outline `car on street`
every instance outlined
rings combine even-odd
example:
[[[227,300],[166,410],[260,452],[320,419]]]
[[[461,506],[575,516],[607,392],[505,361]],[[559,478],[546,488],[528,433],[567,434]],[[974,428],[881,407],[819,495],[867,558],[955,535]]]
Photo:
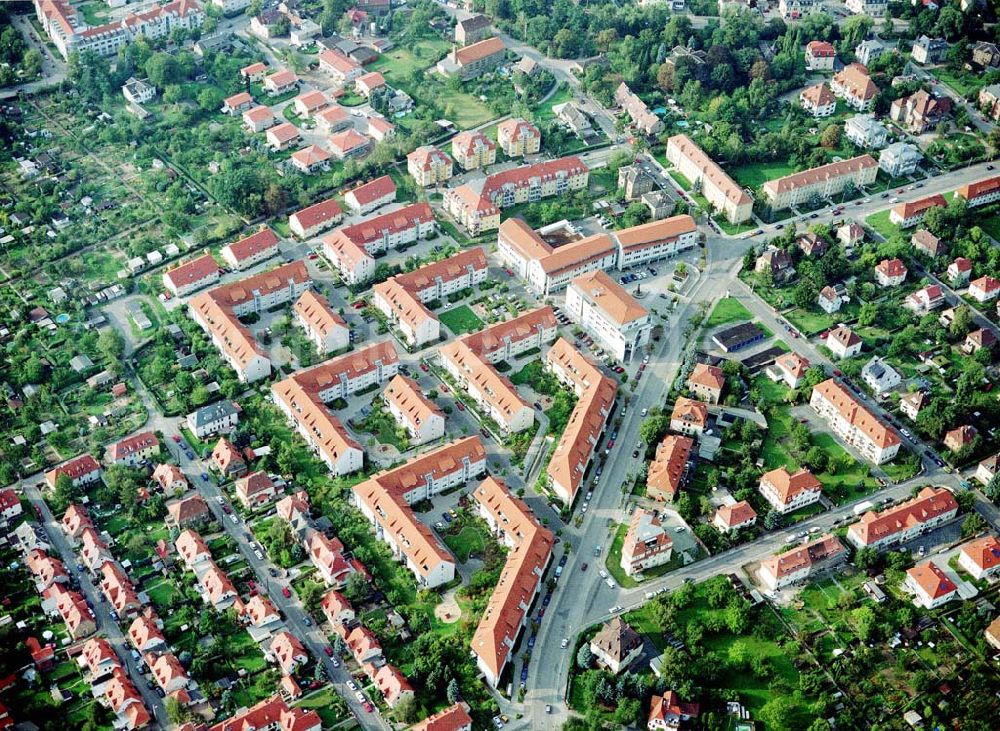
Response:
[[[424,363],[420,363],[419,366],[421,370],[425,372],[429,372],[429,367]]]
[[[641,417],[646,417],[648,413],[648,409],[647,408],[643,408],[640,413]]]
[[[358,686],[356,684],[352,679],[348,679],[347,683],[346,683],[348,687],[352,692],[358,690]]]
[[[175,443],[180,443],[181,441],[181,437],[179,434],[176,434],[172,435],[172,438]]]
[[[207,482],[209,479],[209,477],[207,473],[204,472],[200,474],[200,478],[203,482]]]
[[[605,570],[601,569],[600,571],[599,569],[599,576],[603,579],[609,578],[608,577],[607,573]]]
[[[605,582],[608,587],[612,589],[616,588],[615,582],[610,577],[605,580]]]
[[[460,401],[456,401],[456,406],[460,411],[464,411],[465,409],[465,405]]]
[[[281,591],[282,595],[286,598],[291,598],[292,595],[290,589],[286,586],[287,587],[282,587]]]
[[[449,513],[445,512],[443,514],[442,512],[442,517],[446,523],[450,523],[453,519]]]
[[[581,566],[581,571],[584,572],[587,570],[588,566],[588,564],[587,563],[583,563]]]
[[[359,690],[355,692],[355,696],[359,703],[363,703],[367,702],[367,698],[362,691]]]
[[[491,719],[493,726],[497,729],[503,729],[503,724],[499,716],[495,716]]]
[[[238,517],[234,514],[229,514],[230,521],[231,521],[234,525],[239,523]]]
[[[264,557],[260,549],[258,549],[254,551],[254,555],[256,556],[258,560],[264,560]]]
[[[366,700],[362,705],[366,712],[371,713],[375,710],[372,704]]]
[[[569,642],[568,638],[563,638],[561,642],[561,648],[564,649],[568,647]]]
[[[228,515],[233,512],[233,509],[230,507],[225,503],[223,503],[222,506],[222,512]]]

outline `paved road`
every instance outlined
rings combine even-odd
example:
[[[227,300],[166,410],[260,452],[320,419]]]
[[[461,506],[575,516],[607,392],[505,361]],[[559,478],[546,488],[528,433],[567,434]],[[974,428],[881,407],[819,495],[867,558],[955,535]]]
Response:
[[[144,704],[163,728],[169,728],[164,701],[147,686],[145,678],[137,666],[131,654],[132,648],[118,624],[110,617],[110,605],[92,581],[88,572],[77,570],[78,557],[62,531],[58,520],[52,513],[39,490],[40,480],[37,476],[34,481],[22,483],[24,493],[35,509],[40,512],[43,524],[49,536],[51,544],[57,551],[66,568],[79,583],[81,591],[92,607],[97,627],[96,636],[104,636],[115,650],[122,664],[126,668],[133,683],[142,696]]]

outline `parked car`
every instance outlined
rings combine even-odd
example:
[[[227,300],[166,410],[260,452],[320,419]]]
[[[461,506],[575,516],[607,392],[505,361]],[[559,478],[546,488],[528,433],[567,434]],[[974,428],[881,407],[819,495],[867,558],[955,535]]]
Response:
[[[281,591],[282,595],[286,598],[291,598],[292,595],[290,589],[286,586],[287,587],[282,587]]]

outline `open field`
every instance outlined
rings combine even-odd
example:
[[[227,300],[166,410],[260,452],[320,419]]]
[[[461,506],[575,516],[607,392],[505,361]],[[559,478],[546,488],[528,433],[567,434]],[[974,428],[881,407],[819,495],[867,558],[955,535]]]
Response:
[[[466,305],[459,306],[445,311],[438,314],[439,319],[454,335],[458,335],[471,332],[477,332],[483,328],[483,321]]]

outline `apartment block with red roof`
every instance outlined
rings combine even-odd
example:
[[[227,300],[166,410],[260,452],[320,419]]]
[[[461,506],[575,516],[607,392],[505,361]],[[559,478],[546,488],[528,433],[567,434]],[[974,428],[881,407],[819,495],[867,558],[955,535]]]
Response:
[[[350,347],[350,328],[340,315],[333,311],[325,297],[312,290],[307,290],[296,302],[293,308],[295,323],[304,329],[307,336],[313,343],[321,356]]]
[[[272,398],[292,424],[334,475],[345,475],[361,469],[364,462],[364,452],[362,447],[344,427],[339,418],[327,409],[314,384],[302,384],[292,377],[272,385]]]
[[[512,495],[504,482],[489,476],[475,490],[472,496],[480,514],[510,549],[498,582],[487,604],[471,642],[471,649],[477,660],[477,665],[491,686],[495,688],[523,629],[528,624],[530,608],[541,590],[543,576],[551,560],[554,537],[550,531],[542,526],[526,503]]]
[[[421,445],[443,437],[445,429],[445,417],[443,412],[425,395],[417,382],[402,375],[397,375],[387,385],[382,394],[382,400],[397,423],[407,431],[411,445]]]
[[[352,489],[354,502],[373,526],[377,537],[388,545],[396,557],[403,561],[422,587],[432,588],[453,580],[455,573],[455,561],[430,529],[419,520],[410,508],[411,504],[439,493],[448,488],[462,484],[486,471],[486,450],[477,435],[452,442],[432,451],[415,457],[405,464],[377,474]]]
[[[640,357],[649,341],[653,325],[648,312],[635,298],[601,269],[574,278],[565,292],[565,311],[567,316],[595,338],[612,357],[623,363],[629,363],[638,353]]]
[[[940,194],[934,194],[912,201],[899,203],[890,210],[890,222],[895,224],[902,229],[910,228],[922,222],[928,210],[933,207],[947,207],[947,200]]]
[[[832,44],[825,41],[813,40],[806,44],[805,54],[806,70],[833,70],[836,57],[836,51]]]
[[[260,702],[251,708],[243,710],[232,717],[209,727],[208,731],[322,731],[322,720],[315,710],[305,710],[301,708],[290,708],[278,694]]]
[[[846,559],[846,550],[837,537],[831,534],[826,534],[801,546],[765,560],[761,563],[758,573],[761,582],[766,589],[774,591],[804,580],[817,572],[828,568],[837,563]]]
[[[345,196],[345,201],[348,206],[355,214],[364,215],[380,207],[396,200],[396,185],[390,176],[384,175],[349,191]]]
[[[614,406],[618,383],[603,374],[596,366],[561,336],[546,353],[545,367],[563,383],[573,388],[578,400],[546,468],[546,476],[556,495],[567,505],[572,504],[581,487]]]
[[[992,177],[965,184],[956,189],[955,196],[964,200],[969,208],[981,206],[1000,201],[1000,176]]]
[[[444,204],[446,209],[470,234],[475,235],[498,228],[500,224],[500,210],[511,206],[567,193],[586,188],[589,178],[589,169],[579,157],[573,156],[540,162],[496,173],[445,191]]]
[[[730,223],[740,223],[752,217],[753,200],[749,193],[741,187],[695,143],[687,135],[681,134],[670,137],[667,142],[666,156],[669,162],[694,185],[700,185],[703,194],[716,211],[723,211]]]
[[[210,253],[206,253],[201,256],[167,271],[163,275],[163,285],[175,296],[184,296],[218,281],[222,271]]]
[[[295,235],[302,239],[311,238],[339,223],[343,218],[343,212],[338,202],[333,197],[307,207],[294,213],[289,216],[289,227]]]
[[[234,270],[239,271],[250,268],[278,254],[279,239],[270,227],[264,226],[257,232],[235,242],[228,244],[221,249],[222,259]]]
[[[157,436],[151,431],[146,431],[123,439],[111,445],[108,451],[108,462],[113,465],[123,465],[131,467],[136,467],[158,455],[160,451],[160,446]]]
[[[456,703],[412,726],[410,731],[472,731],[472,719],[468,712],[468,706],[464,703]]]
[[[213,344],[237,374],[241,382],[251,383],[269,376],[271,371],[270,359],[249,330],[238,318],[294,301],[313,283],[303,261],[296,261],[211,290],[192,299],[188,306],[190,317],[211,336]]]
[[[506,50],[503,39],[494,36],[460,48],[455,46],[450,53],[437,64],[437,71],[446,76],[459,76],[464,80],[471,79],[492,71],[504,61],[506,54]]]
[[[387,280],[376,284],[372,288],[372,304],[383,313],[397,329],[409,346],[418,348],[430,343],[437,342],[440,338],[440,327],[438,318],[422,303],[417,295],[400,284],[394,276]]]
[[[496,143],[480,131],[476,130],[458,132],[452,140],[451,149],[451,155],[455,162],[464,170],[471,170],[494,164],[496,160]]]
[[[961,547],[958,559],[959,566],[977,580],[997,575],[1000,571],[1000,541],[994,535],[987,535],[965,544]]]
[[[723,505],[717,509],[712,521],[713,526],[722,533],[729,533],[755,525],[757,521],[757,513],[747,501],[743,500],[732,504]]]
[[[60,474],[66,474],[70,479],[74,487],[79,487],[97,482],[101,477],[101,468],[98,462],[89,454],[82,454],[60,465],[45,474],[45,480],[49,489],[55,489],[57,479]]]
[[[870,547],[881,551],[894,545],[903,543],[932,530],[954,518],[958,512],[958,504],[949,489],[927,486],[914,498],[878,513],[871,511],[865,513],[860,520],[849,527],[846,538],[858,548]]]
[[[914,595],[916,603],[927,609],[933,609],[941,606],[954,599],[958,599],[958,588],[949,576],[932,560],[908,569],[903,587]]]
[[[449,155],[436,147],[430,146],[422,146],[407,155],[407,169],[410,175],[419,186],[424,187],[439,185],[452,177],[453,173],[453,161]]]
[[[833,379],[828,379],[813,388],[810,404],[814,411],[827,421],[834,431],[844,442],[853,447],[866,459],[874,464],[882,464],[894,459],[902,442],[894,430],[882,423],[880,419],[863,405],[844,387]]]
[[[800,205],[816,194],[823,200],[840,193],[849,184],[859,188],[874,183],[878,170],[878,162],[872,157],[866,154],[845,160],[828,164],[768,181],[761,188],[762,193],[768,200],[773,210],[781,210]]]
[[[871,108],[879,89],[869,76],[867,68],[860,63],[851,63],[834,75],[831,81],[831,89],[836,96],[843,99],[848,106],[860,112],[864,112]]]
[[[540,348],[556,338],[558,322],[551,306],[543,306],[527,312],[512,319],[489,326],[478,332],[465,335],[462,339],[478,354],[489,363],[508,361],[531,349]]]
[[[456,340],[439,349],[439,357],[444,368],[477,405],[497,426],[503,435],[518,433],[532,427],[534,420],[534,410],[520,395],[512,382],[478,354],[463,340]]]
[[[761,476],[758,487],[759,492],[772,506],[775,510],[782,514],[786,514],[819,501],[822,495],[822,485],[812,474],[809,470],[803,468],[794,473],[789,472],[784,466],[766,473]]]
[[[708,408],[705,403],[683,397],[678,397],[670,417],[670,431],[690,436],[702,434],[708,425]]]
[[[647,496],[654,500],[672,502],[686,482],[688,475],[688,462],[694,443],[689,437],[667,434],[657,446],[654,458],[649,465],[646,478]]]
[[[541,134],[537,127],[526,120],[518,118],[511,118],[501,122],[497,126],[497,136],[500,147],[508,157],[521,157],[538,153],[540,148]]]
[[[7,522],[23,513],[23,508],[18,495],[13,488],[0,490],[0,521]]]
[[[658,517],[651,511],[638,507],[633,514],[623,542],[620,564],[627,575],[634,576],[646,570],[668,563],[672,554],[672,540],[662,525]]]
[[[823,81],[802,91],[799,96],[800,105],[815,118],[824,118],[832,115],[836,109],[836,97]]]

